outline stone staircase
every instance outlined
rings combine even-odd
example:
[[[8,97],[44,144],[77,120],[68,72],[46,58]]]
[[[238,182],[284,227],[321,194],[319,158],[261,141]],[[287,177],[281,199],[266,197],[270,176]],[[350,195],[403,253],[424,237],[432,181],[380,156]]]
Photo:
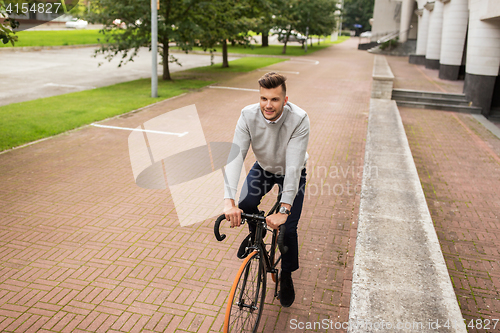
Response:
[[[473,104],[468,100],[464,94],[454,94],[422,91],[398,89],[392,89],[392,100],[396,101],[398,106],[430,109],[451,111],[476,114],[481,114],[482,108],[470,105]]]

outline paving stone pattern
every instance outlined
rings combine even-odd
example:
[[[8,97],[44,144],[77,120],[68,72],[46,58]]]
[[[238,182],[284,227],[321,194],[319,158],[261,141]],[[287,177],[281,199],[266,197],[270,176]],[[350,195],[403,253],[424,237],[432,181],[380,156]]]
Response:
[[[500,319],[500,189],[500,140],[490,132],[470,115],[451,112],[400,107],[400,112],[425,195],[463,316],[466,320],[469,332],[499,332],[500,322],[493,330],[493,319]],[[389,62],[397,80],[397,88],[413,89],[424,86],[427,90],[460,93],[463,81],[446,83],[437,78],[437,71],[427,70],[422,66],[403,64],[405,58],[390,57]],[[492,321],[488,329],[478,329],[478,324],[487,322]]]
[[[213,219],[187,227],[179,227],[169,190],[144,190],[134,184],[127,145],[128,131],[86,127],[0,156],[0,332],[220,332],[230,287],[240,262],[234,255],[247,230],[224,228],[228,238],[219,244],[213,236]],[[261,332],[289,332],[289,320],[308,321],[329,319],[335,322],[348,320],[352,270],[370,91],[373,56],[356,50],[357,42],[352,40],[305,57],[321,63],[294,60],[274,65],[272,69],[301,72],[289,75],[288,90],[291,101],[301,106],[309,113],[311,121],[307,192],[299,233],[301,268],[293,275],[297,292],[296,303],[285,310],[271,297],[267,296]],[[160,114],[193,104],[197,107],[207,142],[231,141],[240,108],[258,101],[258,93],[206,88],[156,105],[142,111],[103,121],[106,126],[135,127]],[[220,85],[245,88],[257,88],[257,80],[264,72],[245,73]],[[269,207],[275,196],[264,199],[263,206]],[[251,152],[246,161],[247,170],[254,161]]]
[[[469,324],[471,319],[500,319],[500,255],[499,248],[500,228],[500,141],[486,130],[474,131],[481,124],[472,126],[475,119],[470,116],[446,112],[400,108],[402,118],[429,207],[463,316]],[[495,330],[486,330],[491,332],[500,330],[500,322]],[[468,332],[485,331],[468,328]]]
[[[385,56],[395,77],[394,84],[394,89],[407,89],[425,91],[432,91],[462,94],[464,81],[456,81],[444,80],[439,78],[439,71],[425,68],[425,66],[421,65],[409,64],[409,57]]]

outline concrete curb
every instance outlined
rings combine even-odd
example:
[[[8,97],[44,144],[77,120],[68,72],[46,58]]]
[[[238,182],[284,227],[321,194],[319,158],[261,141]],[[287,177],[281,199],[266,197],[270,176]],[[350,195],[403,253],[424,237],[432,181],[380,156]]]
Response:
[[[374,57],[374,64],[372,76],[373,80],[371,98],[391,99],[392,95],[394,76],[389,66],[385,57],[378,55]]]
[[[395,100],[382,99],[371,99],[365,155],[363,178],[354,262],[348,332],[381,332],[385,331],[408,332],[467,332],[463,320],[424,195]]]

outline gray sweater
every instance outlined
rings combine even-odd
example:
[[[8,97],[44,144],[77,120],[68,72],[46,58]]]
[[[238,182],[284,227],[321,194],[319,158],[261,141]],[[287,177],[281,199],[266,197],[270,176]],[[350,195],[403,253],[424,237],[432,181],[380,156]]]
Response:
[[[301,173],[306,164],[308,156],[306,151],[309,138],[309,119],[307,113],[296,105],[289,102],[284,106],[283,114],[276,123],[267,123],[261,112],[259,103],[250,105],[244,108],[237,123],[233,143],[233,147],[239,147],[241,156],[228,163],[225,170],[226,177],[225,198],[235,199],[238,182],[244,160],[251,144],[258,163],[264,170],[277,175],[285,175],[281,202],[292,205],[297,192]]]

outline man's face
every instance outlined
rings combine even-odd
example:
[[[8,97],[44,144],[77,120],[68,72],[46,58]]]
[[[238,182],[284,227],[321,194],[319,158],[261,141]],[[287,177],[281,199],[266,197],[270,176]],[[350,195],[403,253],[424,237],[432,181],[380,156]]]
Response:
[[[281,85],[276,88],[268,89],[260,87],[260,105],[261,111],[264,117],[268,120],[273,121],[279,118],[283,111],[284,106],[288,100],[288,96],[284,96]]]

